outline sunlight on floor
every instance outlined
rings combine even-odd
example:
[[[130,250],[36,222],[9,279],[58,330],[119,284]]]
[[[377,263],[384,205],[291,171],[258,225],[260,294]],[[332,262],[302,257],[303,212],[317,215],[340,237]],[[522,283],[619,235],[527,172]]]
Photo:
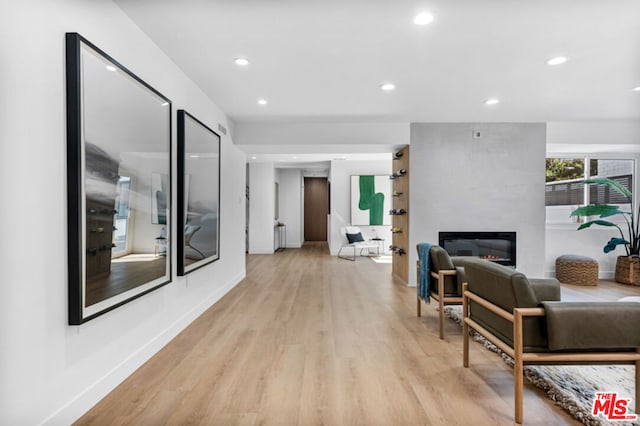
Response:
[[[143,254],[134,254],[128,255],[118,258],[112,259],[112,263],[140,262],[144,262],[157,260],[159,256],[151,253],[145,253]]]
[[[370,257],[371,260],[377,263],[382,263],[391,264],[392,262],[392,256],[390,255],[380,255],[382,256],[374,257]]]

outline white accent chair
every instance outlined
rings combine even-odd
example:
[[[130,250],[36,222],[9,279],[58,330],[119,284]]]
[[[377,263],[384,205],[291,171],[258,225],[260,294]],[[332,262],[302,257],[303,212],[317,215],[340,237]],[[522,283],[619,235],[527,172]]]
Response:
[[[342,245],[338,253],[338,258],[354,261],[356,260],[356,254],[357,250],[360,250],[359,256],[363,256],[363,250],[367,250],[368,253],[370,249],[376,249],[376,256],[380,256],[380,245],[374,241],[362,241],[350,243],[347,237],[347,234],[361,234],[360,228],[351,226],[349,227],[342,227],[340,230],[342,241]],[[346,256],[341,254],[344,249],[353,249],[353,253],[352,256]]]

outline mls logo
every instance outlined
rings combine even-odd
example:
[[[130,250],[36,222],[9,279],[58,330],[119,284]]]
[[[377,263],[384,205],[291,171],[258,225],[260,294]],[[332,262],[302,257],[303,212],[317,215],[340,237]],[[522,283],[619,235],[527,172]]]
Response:
[[[637,420],[638,416],[635,414],[628,414],[628,405],[631,400],[630,398],[618,398],[618,392],[597,392],[593,403],[592,414],[594,417],[602,413],[607,420],[616,421]]]

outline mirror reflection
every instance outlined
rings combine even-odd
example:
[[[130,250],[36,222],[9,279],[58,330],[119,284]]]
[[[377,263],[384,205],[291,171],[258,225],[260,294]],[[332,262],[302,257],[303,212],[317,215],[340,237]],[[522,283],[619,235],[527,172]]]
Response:
[[[183,168],[179,185],[183,190],[184,196],[180,220],[184,225],[182,246],[179,250],[180,263],[178,268],[180,276],[219,258],[219,224],[220,138],[217,134],[183,110],[178,110],[178,120],[179,152],[183,153]]]
[[[170,260],[168,255],[170,214],[170,102],[146,86],[87,44],[82,44],[80,49],[81,81],[82,144],[84,157],[84,261],[84,304],[86,317],[170,280]]]

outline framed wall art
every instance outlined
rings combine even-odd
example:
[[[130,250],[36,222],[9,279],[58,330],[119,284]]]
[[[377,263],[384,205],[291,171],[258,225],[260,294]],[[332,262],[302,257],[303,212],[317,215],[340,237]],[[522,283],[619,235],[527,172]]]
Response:
[[[81,324],[147,293],[171,281],[170,245],[171,165],[171,101],[104,52],[77,33],[66,33],[68,239],[69,297],[69,325]]]
[[[183,110],[178,110],[177,124],[178,136],[178,162],[177,166],[178,194],[177,222],[182,229],[177,232],[178,275],[182,276],[219,259],[220,209],[220,136],[189,113]]]
[[[351,225],[358,226],[366,226],[391,225],[391,218],[388,213],[392,205],[390,197],[391,191],[391,183],[388,175],[355,175],[351,177]]]

